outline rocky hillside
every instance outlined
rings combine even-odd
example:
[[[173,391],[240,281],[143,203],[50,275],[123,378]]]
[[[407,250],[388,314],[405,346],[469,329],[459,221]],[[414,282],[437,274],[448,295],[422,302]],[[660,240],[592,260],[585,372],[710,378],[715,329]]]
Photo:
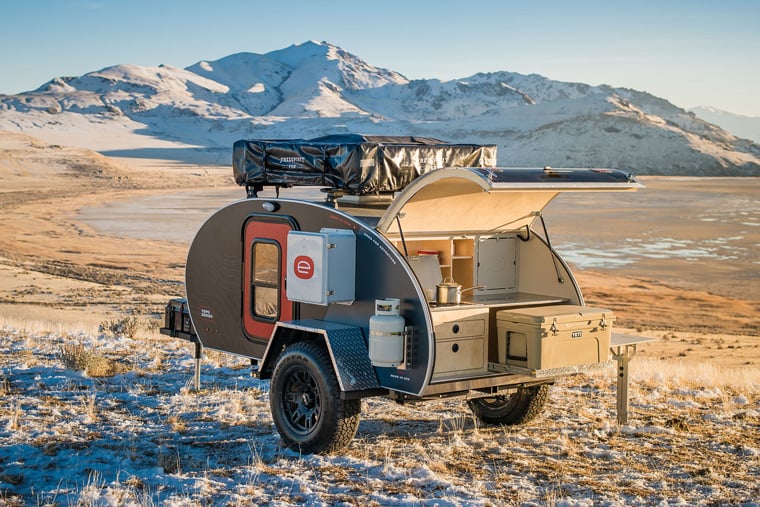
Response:
[[[215,61],[201,61],[185,69],[163,65],[158,67],[118,65],[76,77],[57,77],[32,92],[0,97],[0,130],[23,131],[51,142],[84,146],[107,154],[146,156],[151,147],[150,156],[198,163],[214,160],[227,164],[232,143],[239,138],[305,138],[348,131],[371,134],[431,136],[454,142],[495,143],[499,148],[499,165],[514,166],[614,167],[642,174],[699,175],[760,175],[760,145],[736,137],[688,112],[648,93],[628,89],[554,81],[539,75],[524,75],[507,72],[484,73],[445,82],[435,79],[410,81],[398,73],[376,67],[332,44],[308,42],[265,54],[237,53]]]

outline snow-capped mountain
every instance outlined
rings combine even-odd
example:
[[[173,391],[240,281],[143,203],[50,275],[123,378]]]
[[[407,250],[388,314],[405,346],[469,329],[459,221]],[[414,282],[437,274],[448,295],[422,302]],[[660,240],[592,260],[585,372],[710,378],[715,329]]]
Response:
[[[760,143],[760,117],[755,117],[737,114],[725,111],[709,106],[697,106],[688,110],[698,116],[726,130],[739,137],[749,139],[756,143]]]
[[[454,142],[490,143],[498,145],[500,166],[608,166],[645,174],[722,175],[760,175],[760,145],[739,138],[660,98],[636,90],[554,81],[539,75],[524,75],[507,72],[484,73],[449,81],[433,79],[411,81],[396,72],[375,67],[333,44],[309,42],[264,54],[238,53],[213,61],[201,61],[185,69],[168,66],[150,67],[118,65],[76,77],[59,77],[30,92],[0,97],[0,129],[19,130],[52,142],[86,146],[108,154],[139,155],[150,149],[162,149],[160,156],[190,162],[209,162],[209,153],[227,164],[233,141],[243,138],[305,138],[348,131],[370,134],[430,136]]]

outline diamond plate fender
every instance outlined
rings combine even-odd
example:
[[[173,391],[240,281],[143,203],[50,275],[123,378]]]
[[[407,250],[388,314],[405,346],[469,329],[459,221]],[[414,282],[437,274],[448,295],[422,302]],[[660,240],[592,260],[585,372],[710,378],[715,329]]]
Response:
[[[262,378],[269,378],[278,354],[277,350],[294,342],[293,332],[302,332],[321,335],[325,342],[342,392],[371,390],[380,388],[377,377],[369,359],[367,346],[360,327],[319,320],[307,319],[281,322],[277,323],[268,347],[264,355],[262,367]]]

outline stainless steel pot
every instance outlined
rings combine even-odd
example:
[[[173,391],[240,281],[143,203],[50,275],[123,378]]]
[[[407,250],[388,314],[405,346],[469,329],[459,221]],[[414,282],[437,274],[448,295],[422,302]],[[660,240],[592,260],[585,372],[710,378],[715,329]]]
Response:
[[[461,293],[462,289],[460,284],[457,283],[450,277],[443,280],[441,283],[437,284],[437,298],[436,300],[438,304],[449,305],[460,304],[461,298]]]
[[[457,305],[461,304],[461,296],[462,292],[478,289],[486,289],[485,285],[476,286],[465,289],[462,289],[461,284],[456,283],[450,276],[437,285],[437,303],[441,305]]]

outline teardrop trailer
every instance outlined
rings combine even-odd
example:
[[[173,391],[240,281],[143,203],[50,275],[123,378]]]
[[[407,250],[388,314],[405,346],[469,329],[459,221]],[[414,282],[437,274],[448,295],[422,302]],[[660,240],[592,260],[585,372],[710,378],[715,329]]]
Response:
[[[452,396],[463,396],[476,417],[488,424],[521,424],[538,415],[547,399],[548,386],[561,377],[610,366],[612,353],[627,381],[627,365],[637,340],[612,342],[613,311],[588,307],[568,266],[552,247],[541,211],[561,192],[634,191],[641,186],[630,174],[608,169],[496,169],[494,146],[453,145],[432,139],[338,136],[306,141],[237,141],[232,154],[236,181],[247,188],[247,197],[217,210],[201,227],[190,246],[186,266],[186,298],[169,301],[162,333],[195,342],[197,361],[204,347],[250,358],[261,379],[270,379],[270,410],[284,444],[304,452],[330,452],[348,445],[358,429],[362,397],[385,396],[402,403]],[[313,199],[280,197],[280,189],[298,185],[318,186],[322,191]],[[618,419],[627,407],[618,380]],[[275,196],[259,196],[267,185],[277,188]]]

